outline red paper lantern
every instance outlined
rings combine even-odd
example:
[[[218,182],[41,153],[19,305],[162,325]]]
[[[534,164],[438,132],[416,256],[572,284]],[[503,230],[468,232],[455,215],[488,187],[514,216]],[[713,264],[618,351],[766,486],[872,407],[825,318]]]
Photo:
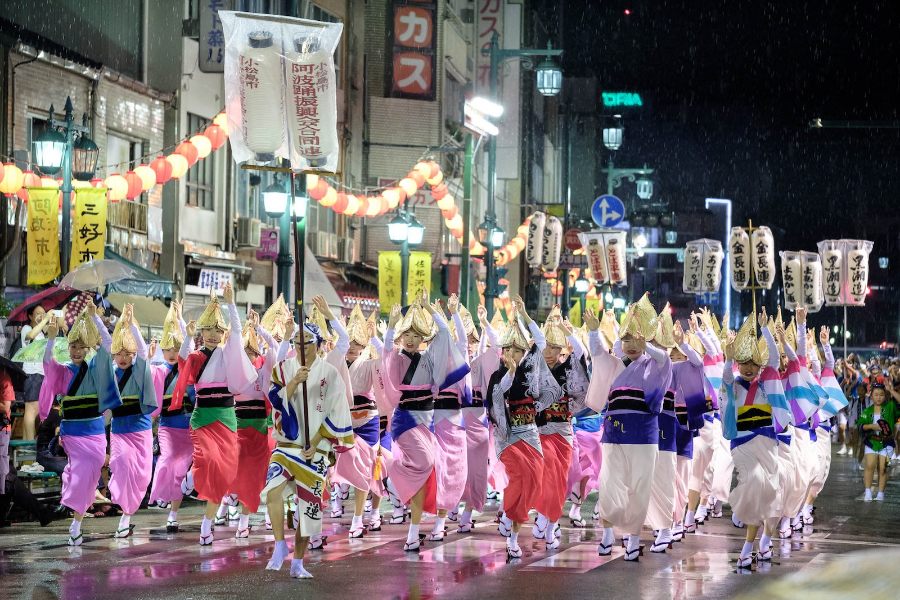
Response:
[[[124,176],[128,184],[128,189],[126,193],[126,199],[132,200],[141,194],[143,190],[143,182],[139,175],[132,170],[129,170]]]
[[[458,214],[458,210],[455,204],[452,204],[449,208],[441,210],[442,216],[446,219],[452,219]]]
[[[216,150],[222,146],[228,139],[225,130],[217,124],[212,124],[204,130],[204,134],[210,141],[213,150]]]
[[[425,181],[425,177],[418,171],[414,170],[408,173],[407,177],[414,180],[418,188],[423,188]]]
[[[324,179],[319,179],[315,186],[309,189],[308,193],[311,198],[317,201],[322,200],[326,194],[329,188],[328,184]]]
[[[23,173],[22,187],[16,192],[16,196],[20,198],[23,202],[28,202],[28,192],[27,188],[37,188],[42,187],[41,178],[31,170],[26,170]]]
[[[365,196],[358,196],[359,204],[358,208],[355,214],[356,217],[363,217],[367,216],[370,204],[370,199]]]
[[[432,197],[436,200],[440,200],[445,197],[448,193],[448,189],[446,183],[441,183],[431,188]]]
[[[427,165],[431,168],[431,172],[428,178],[435,178],[441,170],[440,166],[434,161],[427,161]]]
[[[338,192],[336,201],[331,207],[334,212],[341,214],[348,208],[349,202],[346,194],[342,192]]]
[[[189,141],[184,141],[177,146],[174,152],[175,154],[179,154],[183,156],[187,159],[189,167],[194,165],[199,160],[199,153],[195,145]]]
[[[368,201],[368,209],[366,213],[366,217],[373,217],[377,216],[383,212],[384,204],[383,198],[380,196],[375,196],[367,199]]]
[[[150,162],[150,167],[156,174],[156,182],[159,184],[163,184],[172,178],[172,168],[171,163],[161,156]]]
[[[91,187],[97,188],[101,188],[105,186],[105,180],[97,177],[94,178],[89,181]]]

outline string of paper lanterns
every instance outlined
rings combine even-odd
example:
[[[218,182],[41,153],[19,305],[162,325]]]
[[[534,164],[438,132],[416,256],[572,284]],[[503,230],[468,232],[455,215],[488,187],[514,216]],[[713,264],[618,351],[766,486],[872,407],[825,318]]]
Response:
[[[192,166],[223,146],[227,140],[227,117],[223,112],[218,114],[204,131],[193,135],[177,144],[173,152],[165,156],[161,155],[146,164],[141,164],[124,173],[112,173],[103,178],[95,178],[89,183],[73,180],[73,188],[85,187],[89,185],[93,187],[105,187],[109,190],[108,197],[111,202],[116,202],[126,199],[132,200],[143,193],[151,190],[157,184],[161,185],[171,180],[183,177]],[[4,163],[0,169],[0,193],[11,196],[15,195],[27,202],[27,188],[36,187],[61,187],[61,179],[42,177],[30,170],[23,171],[13,163]]]

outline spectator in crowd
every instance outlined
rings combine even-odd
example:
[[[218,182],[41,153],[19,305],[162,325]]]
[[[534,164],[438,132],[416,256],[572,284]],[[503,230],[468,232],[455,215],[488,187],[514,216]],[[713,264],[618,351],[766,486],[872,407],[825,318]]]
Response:
[[[23,392],[25,404],[23,426],[23,440],[34,440],[38,411],[38,401],[44,374],[42,361],[23,362],[23,369],[27,377]],[[38,305],[33,307],[28,311],[29,323],[23,326],[20,332],[21,340],[21,347],[25,347],[37,340],[45,339],[45,333],[49,324],[55,320],[59,328],[64,333],[68,330],[64,320],[52,312],[46,312],[42,306]]]
[[[857,422],[864,444],[864,486],[864,502],[871,502],[873,498],[872,489],[874,473],[878,471],[878,492],[875,500],[880,502],[884,501],[884,495],[887,479],[887,464],[893,453],[893,431],[896,420],[895,403],[889,397],[884,385],[877,383],[873,383],[871,389],[871,405],[863,410]]]

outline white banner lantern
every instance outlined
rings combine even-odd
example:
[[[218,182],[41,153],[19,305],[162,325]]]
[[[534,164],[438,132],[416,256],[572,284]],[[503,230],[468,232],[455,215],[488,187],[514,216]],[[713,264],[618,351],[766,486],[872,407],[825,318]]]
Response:
[[[561,248],[563,237],[563,229],[562,224],[558,218],[554,216],[547,217],[543,238],[543,243],[541,265],[545,272],[555,272],[559,266],[561,255]]]
[[[606,234],[606,249],[607,261],[609,269],[609,279],[611,284],[622,286],[627,285],[626,250],[626,231],[617,231],[612,233]]]
[[[818,244],[819,252],[822,259],[823,271],[823,290],[825,302],[827,306],[837,306],[841,305],[842,288],[843,280],[843,267],[844,265],[842,245],[839,240],[826,240]]]
[[[740,227],[734,227],[731,231],[729,239],[729,256],[732,278],[731,284],[734,290],[739,291],[745,290],[749,287],[752,266],[751,263],[751,255],[750,238],[746,230]]]
[[[770,289],[774,281],[775,275],[775,262],[774,239],[770,229],[766,226],[762,226],[754,229],[751,235],[752,253],[755,283],[758,288]]]
[[[782,251],[780,255],[782,263],[782,275],[783,291],[785,306],[788,310],[794,311],[797,306],[802,306],[802,264],[799,252],[787,251]]]
[[[872,242],[859,240],[845,240],[846,248],[846,268],[847,272],[845,302],[852,306],[864,306],[868,288],[869,264],[869,255],[873,246]]]
[[[235,161],[239,163],[250,161],[265,163],[281,158],[288,160],[295,171],[313,170],[337,172],[339,153],[337,130],[336,82],[333,55],[339,43],[343,27],[340,23],[327,23],[286,17],[219,10],[225,41],[224,70],[226,110],[229,127],[229,139]]]
[[[818,244],[819,255],[821,259],[824,303],[829,306],[863,306],[868,290],[869,258],[873,245],[872,241],[840,239],[842,240],[824,240]]]
[[[683,288],[684,293],[700,294],[707,292],[714,293],[718,291],[721,283],[721,266],[724,259],[721,243],[715,240],[705,238],[691,241],[686,244],[684,265]]]
[[[604,230],[578,233],[595,282],[599,284],[627,285],[626,236],[626,232],[622,230]]]
[[[802,261],[802,299],[804,305],[811,314],[819,311],[824,303],[824,298],[822,290],[822,266],[820,258],[818,254],[804,251],[800,253]]]
[[[528,230],[528,236],[526,244],[526,261],[529,266],[533,268],[540,267],[542,262],[543,244],[543,239],[546,222],[546,215],[542,212],[538,211],[533,214],[529,223]]]
[[[579,234],[594,280],[600,284],[608,283],[608,272],[603,234],[598,232],[584,232]]]

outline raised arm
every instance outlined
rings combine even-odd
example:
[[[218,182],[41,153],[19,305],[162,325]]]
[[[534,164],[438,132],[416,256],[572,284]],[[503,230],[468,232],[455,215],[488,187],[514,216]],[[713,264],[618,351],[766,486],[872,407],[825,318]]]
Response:
[[[95,314],[91,317],[98,330],[101,340],[101,344],[108,352],[111,351],[112,339],[111,335],[104,324],[100,317]]]
[[[780,363],[780,354],[772,334],[764,324],[761,328],[762,334],[768,349],[768,359],[767,366],[777,370]]]
[[[648,341],[645,346],[645,352],[656,362],[658,366],[663,367],[669,359],[669,357],[666,351],[651,344]]]
[[[137,349],[136,356],[139,358],[146,360],[148,359],[148,347],[139,328],[133,320],[130,326],[131,334],[135,340]]]
[[[468,362],[469,359],[468,346],[468,337],[459,310],[459,297],[455,294],[451,294],[448,303],[448,310],[450,313],[457,333],[456,348]]]

